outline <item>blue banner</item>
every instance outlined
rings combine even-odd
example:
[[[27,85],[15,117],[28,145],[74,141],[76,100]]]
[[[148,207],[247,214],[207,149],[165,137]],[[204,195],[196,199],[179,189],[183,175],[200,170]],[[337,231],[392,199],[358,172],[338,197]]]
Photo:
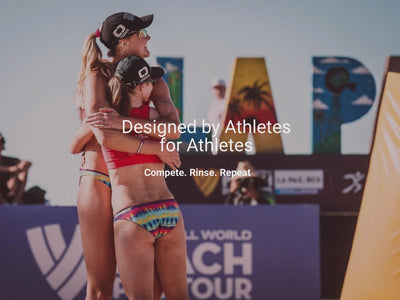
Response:
[[[177,109],[180,121],[183,122],[183,62],[183,58],[175,57],[157,57],[157,64],[164,68],[165,72],[166,72],[163,77],[166,81],[168,85],[170,93],[171,99],[176,108]]]
[[[185,220],[188,250],[187,264],[189,289],[192,299],[291,299],[318,300],[320,295],[319,278],[319,213],[317,205],[261,206],[181,205]],[[84,299],[85,295],[86,276],[81,245],[78,221],[75,207],[19,206],[21,207],[0,207],[0,239],[2,243],[0,259],[0,290],[3,299]],[[127,299],[124,295],[120,279],[117,275],[112,299]]]

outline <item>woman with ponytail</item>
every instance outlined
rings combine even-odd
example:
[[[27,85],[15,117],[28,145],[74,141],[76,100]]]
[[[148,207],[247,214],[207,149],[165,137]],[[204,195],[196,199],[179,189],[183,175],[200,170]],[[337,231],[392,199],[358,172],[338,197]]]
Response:
[[[129,299],[160,299],[153,290],[154,284],[159,282],[168,300],[189,300],[186,276],[186,245],[183,218],[178,204],[167,186],[164,176],[164,165],[157,155],[142,155],[140,144],[135,154],[117,151],[103,147],[103,156],[108,167],[112,188],[112,205],[114,217],[114,236],[117,265],[124,290]],[[112,77],[109,83],[112,101],[112,105],[123,118],[131,117],[146,120],[158,119],[159,115],[157,110],[149,107],[149,99],[153,89],[153,83],[164,74],[163,68],[151,67],[141,57],[131,56],[121,60],[117,66],[115,72],[116,76]],[[141,138],[141,142],[156,139],[142,134],[131,133],[135,136]],[[161,174],[155,176],[148,174]]]
[[[86,300],[111,298],[116,269],[111,200],[111,186],[108,174],[108,169],[101,152],[101,145],[116,150],[134,153],[140,148],[141,154],[155,154],[165,163],[174,169],[180,166],[179,154],[175,152],[162,151],[159,141],[148,140],[144,141],[136,137],[123,134],[115,130],[95,128],[83,123],[70,144],[70,153],[79,153],[83,150],[80,180],[77,203],[83,250],[87,271],[87,291]],[[129,13],[122,12],[114,14],[106,18],[99,30],[89,36],[85,42],[82,52],[82,65],[78,76],[77,95],[79,99],[82,118],[87,114],[98,112],[101,108],[110,107],[111,97],[108,85],[116,64],[125,57],[136,55],[143,57],[149,56],[147,45],[150,38],[145,29],[152,23],[153,15],[138,17]],[[151,98],[160,114],[161,122],[179,123],[178,117],[169,95],[169,91],[165,81],[160,78],[155,85]],[[96,42],[97,37],[109,49],[108,54],[110,61],[103,59],[101,51]],[[155,277],[155,295],[162,294],[157,284],[157,277]]]

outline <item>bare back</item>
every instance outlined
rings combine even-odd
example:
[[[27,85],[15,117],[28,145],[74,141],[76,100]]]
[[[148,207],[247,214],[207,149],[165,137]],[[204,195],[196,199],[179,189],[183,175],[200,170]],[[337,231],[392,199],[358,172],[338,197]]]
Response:
[[[140,164],[132,165],[110,170],[110,174],[111,184],[113,188],[112,191],[112,203],[114,214],[127,207],[144,203],[173,198],[172,194],[168,188],[163,176],[146,176],[145,172],[149,173],[149,171],[164,171],[164,163],[146,163],[144,164]]]
[[[102,107],[109,107],[108,96],[108,87],[107,83],[108,79],[100,72],[93,71],[89,73],[84,82],[82,91],[81,104],[86,114],[97,112]],[[101,145],[97,141],[96,137],[94,135],[86,145],[83,156],[82,168],[90,169],[102,172],[103,173],[108,174],[108,170],[101,151]]]

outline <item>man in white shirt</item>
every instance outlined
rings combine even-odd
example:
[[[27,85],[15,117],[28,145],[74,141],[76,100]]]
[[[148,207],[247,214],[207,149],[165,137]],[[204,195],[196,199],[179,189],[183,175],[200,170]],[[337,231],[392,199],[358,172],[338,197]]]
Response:
[[[211,87],[213,91],[215,98],[208,112],[208,122],[211,123],[216,124],[220,123],[224,113],[225,113],[225,108],[226,104],[225,95],[226,85],[224,80],[219,78],[214,78],[211,82]]]
[[[225,97],[226,85],[224,80],[219,78],[216,78],[211,81],[211,85],[215,98],[209,110],[208,115],[208,122],[211,123],[216,124],[220,123],[224,113],[225,113],[226,102]]]
[[[224,125],[220,124],[223,120],[222,119],[224,115],[226,107],[226,101],[225,97],[226,85],[224,80],[219,78],[215,78],[211,81],[211,85],[215,98],[209,109],[208,114],[208,122],[216,125],[217,127],[219,124],[220,131]],[[213,149],[212,153],[215,155],[218,152],[217,149]],[[213,137],[214,141],[216,137]]]

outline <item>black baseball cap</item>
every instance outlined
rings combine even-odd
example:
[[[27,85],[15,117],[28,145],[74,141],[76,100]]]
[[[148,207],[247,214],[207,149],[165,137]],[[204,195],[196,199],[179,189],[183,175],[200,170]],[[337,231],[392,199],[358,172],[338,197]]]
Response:
[[[136,86],[150,79],[154,80],[163,76],[165,72],[163,68],[159,67],[151,67],[143,58],[136,56],[131,56],[123,59],[119,62],[116,68],[115,75],[120,78],[122,82],[132,84]]]
[[[126,12],[120,12],[109,16],[105,20],[102,24],[101,28],[99,29],[100,33],[100,40],[107,48],[112,49],[118,42],[120,40],[126,37],[129,32],[133,31],[137,31],[144,28],[148,27],[152,23],[154,15],[153,14],[140,17],[134,15]]]

